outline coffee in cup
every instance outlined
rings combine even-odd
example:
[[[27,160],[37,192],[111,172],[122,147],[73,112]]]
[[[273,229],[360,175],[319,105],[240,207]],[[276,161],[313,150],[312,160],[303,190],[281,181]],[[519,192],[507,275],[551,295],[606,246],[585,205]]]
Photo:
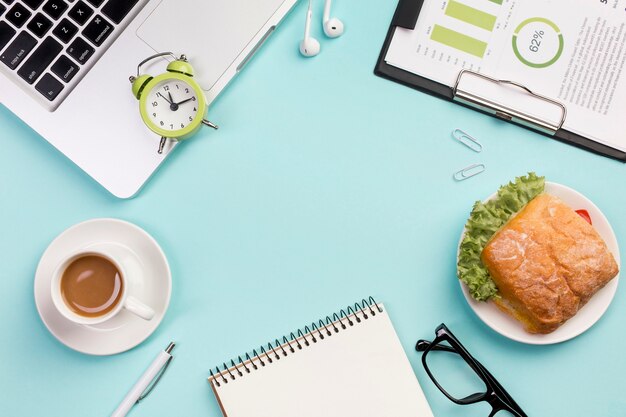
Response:
[[[101,256],[90,254],[78,257],[68,264],[62,274],[60,282],[60,289],[63,300],[73,313],[86,317],[98,317],[106,314],[115,308],[120,301],[124,289],[124,285],[121,273],[111,261]]]
[[[78,251],[68,255],[60,262],[55,271],[51,283],[51,294],[53,303],[58,311],[67,319],[77,324],[90,325],[106,322],[125,310],[145,320],[150,320],[155,316],[155,311],[136,297],[141,279],[141,269],[131,250],[119,244],[105,242],[98,244],[92,245],[87,249]]]

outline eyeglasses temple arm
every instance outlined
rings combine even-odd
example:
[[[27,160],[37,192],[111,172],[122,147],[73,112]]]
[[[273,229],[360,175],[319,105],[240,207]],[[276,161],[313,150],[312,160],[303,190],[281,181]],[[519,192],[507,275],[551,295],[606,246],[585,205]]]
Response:
[[[487,369],[478,361],[474,359],[478,365],[488,378],[494,389],[498,391],[498,394],[506,399],[507,403],[506,405],[513,409],[520,417],[528,417],[525,413],[512,397]]]
[[[416,346],[416,350],[422,352],[426,350],[431,344],[431,342],[421,339],[417,342]],[[432,350],[447,351],[447,352],[456,353],[458,354],[458,352],[452,348],[448,346],[440,344],[439,344],[432,346]]]

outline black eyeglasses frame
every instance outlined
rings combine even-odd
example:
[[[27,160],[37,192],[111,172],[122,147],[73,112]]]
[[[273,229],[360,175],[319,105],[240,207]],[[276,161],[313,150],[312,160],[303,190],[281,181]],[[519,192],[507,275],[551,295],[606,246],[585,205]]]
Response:
[[[449,399],[455,403],[461,405],[467,405],[485,401],[491,405],[492,410],[488,417],[494,417],[497,412],[502,411],[508,411],[516,417],[528,417],[527,415],[489,371],[477,360],[473,357],[448,328],[443,323],[435,329],[436,338],[431,342],[422,339],[418,341],[416,345],[416,350],[422,352],[422,363],[426,371],[430,378],[440,391]],[[460,399],[455,397],[450,394],[442,387],[434,376],[427,364],[426,358],[429,352],[435,350],[444,351],[459,354],[484,383],[486,387],[485,392],[475,393]],[[449,345],[441,344],[446,341]]]

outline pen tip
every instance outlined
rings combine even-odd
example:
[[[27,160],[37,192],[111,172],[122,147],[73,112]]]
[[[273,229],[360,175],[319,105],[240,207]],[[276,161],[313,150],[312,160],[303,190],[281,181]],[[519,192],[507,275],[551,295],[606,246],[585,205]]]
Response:
[[[173,342],[171,342],[165,350],[165,352],[169,354],[173,349],[175,347],[175,343]]]

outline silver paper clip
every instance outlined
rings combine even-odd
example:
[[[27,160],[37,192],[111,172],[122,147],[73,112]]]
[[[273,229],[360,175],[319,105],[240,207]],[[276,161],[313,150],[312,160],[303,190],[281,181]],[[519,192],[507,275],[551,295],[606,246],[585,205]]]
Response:
[[[459,142],[475,152],[479,153],[483,150],[483,145],[477,140],[463,130],[456,128],[452,133],[452,137]]]
[[[486,168],[484,164],[473,164],[462,169],[453,174],[454,180],[458,181],[462,181],[477,175],[485,171]]]

